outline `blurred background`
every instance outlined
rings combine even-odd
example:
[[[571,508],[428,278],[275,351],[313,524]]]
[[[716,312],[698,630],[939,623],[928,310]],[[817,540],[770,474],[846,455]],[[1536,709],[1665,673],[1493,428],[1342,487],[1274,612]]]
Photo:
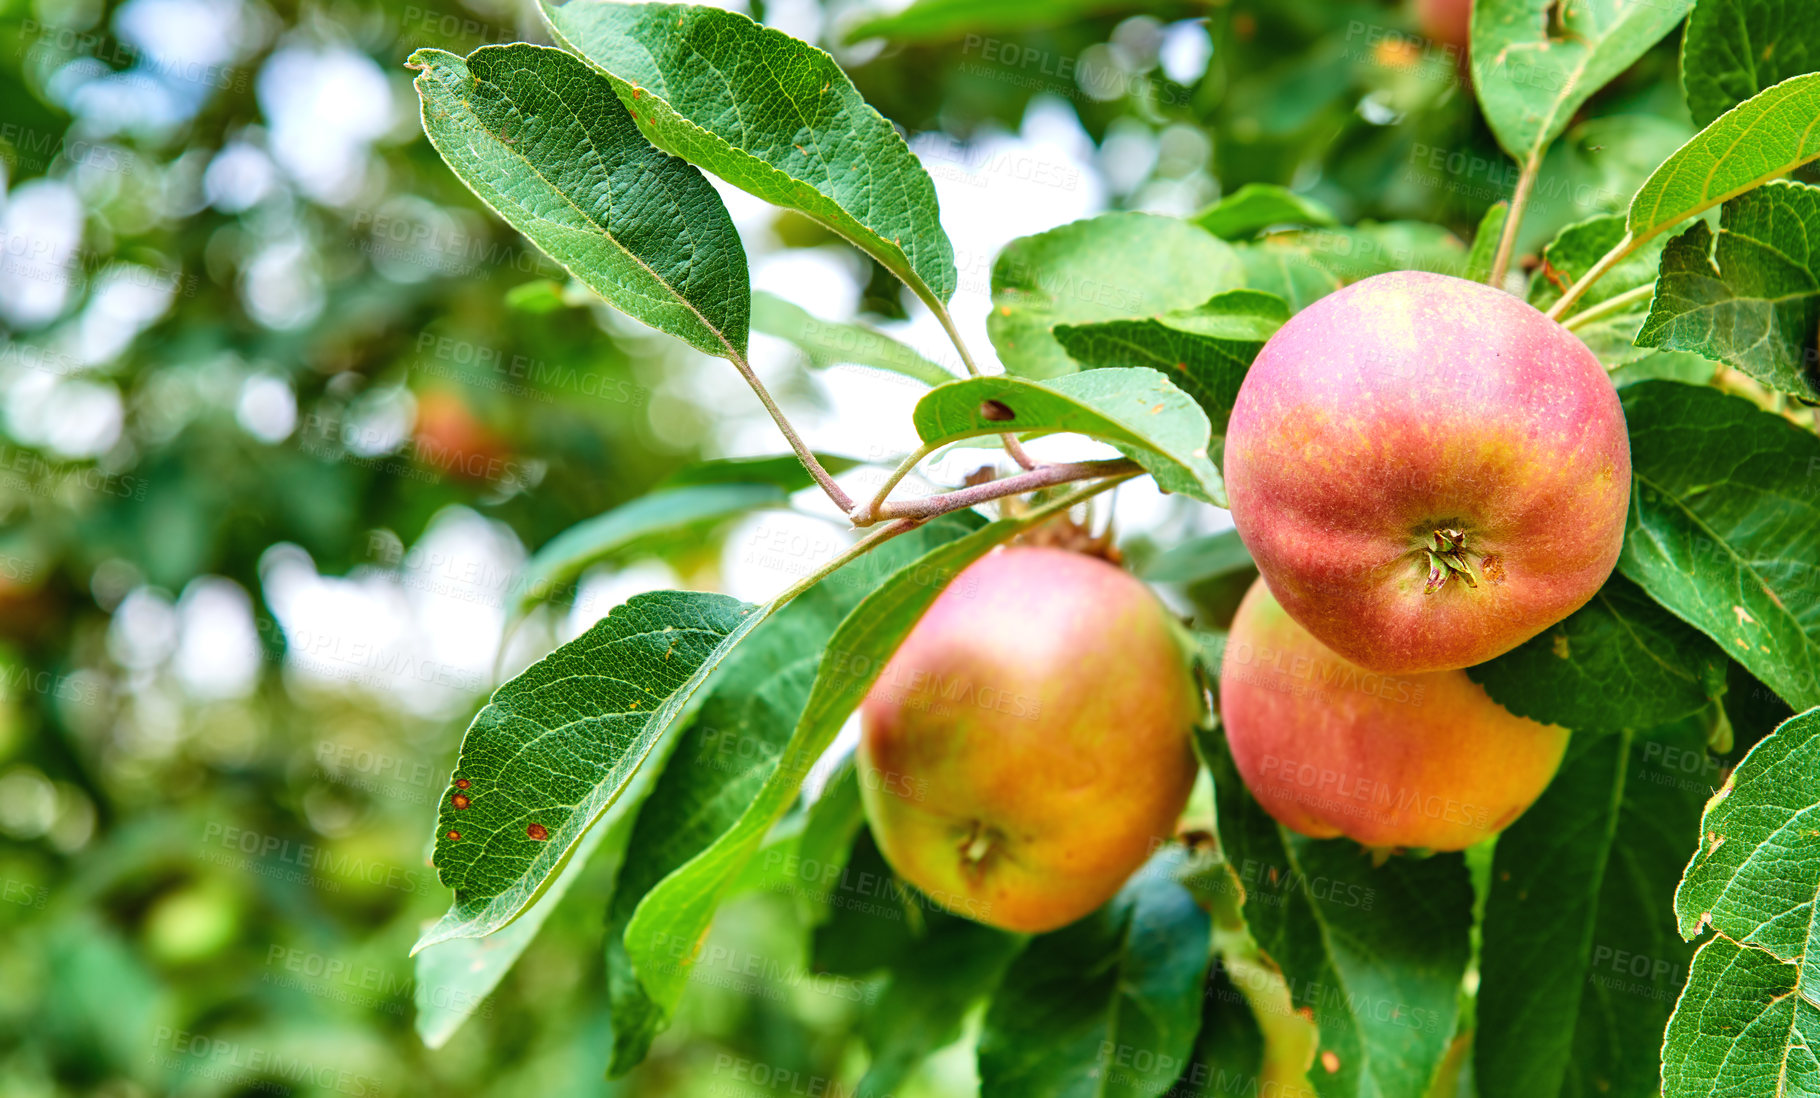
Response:
[[[412,1027],[418,988],[407,949],[449,899],[425,861],[435,808],[467,720],[493,686],[639,589],[688,585],[762,599],[848,541],[818,499],[638,547],[590,570],[508,631],[528,553],[701,459],[778,453],[780,440],[734,372],[591,301],[465,192],[423,139],[405,57],[426,44],[462,53],[492,41],[545,40],[532,8],[515,0],[0,0],[0,1095],[846,1094],[864,1063],[853,1033],[864,986],[792,979],[805,950],[781,897],[747,896],[723,912],[714,934],[785,965],[694,984],[649,1061],[624,1081],[605,1082],[600,873],[583,878],[490,998],[436,1005],[474,1016],[442,1050],[427,1051]],[[1330,205],[1344,221],[1424,219],[1464,236],[1516,180],[1477,118],[1454,46],[1423,36],[1403,3],[1330,0],[934,4],[884,38],[849,32],[898,4],[752,0],[750,15],[835,51],[872,103],[904,129],[934,177],[961,275],[954,311],[976,352],[985,354],[990,262],[1005,241],[1112,208],[1189,214],[1249,181],[1286,183]],[[1673,40],[1602,96],[1556,151],[1526,225],[1525,252],[1571,221],[1622,207],[1640,177],[1692,131],[1673,85]],[[814,225],[730,192],[757,284],[829,319],[873,322],[949,363],[939,328],[879,267]],[[863,367],[815,368],[786,342],[755,335],[754,362],[817,449],[888,465],[912,447],[913,382]],[[1221,525],[1224,516],[1131,488],[1116,503],[1121,533],[1133,554]],[[966,1094],[978,1088],[960,1046],[919,1072],[905,1093]]]

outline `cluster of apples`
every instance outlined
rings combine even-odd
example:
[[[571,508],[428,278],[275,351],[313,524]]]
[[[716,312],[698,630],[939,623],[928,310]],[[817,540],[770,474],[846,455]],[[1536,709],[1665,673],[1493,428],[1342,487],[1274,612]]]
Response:
[[[1461,670],[1519,646],[1586,603],[1610,574],[1620,549],[1630,494],[1629,442],[1620,404],[1601,364],[1577,338],[1517,298],[1478,283],[1414,271],[1371,277],[1314,303],[1291,320],[1263,348],[1242,384],[1225,439],[1225,468],[1234,522],[1261,573],[1232,620],[1220,671],[1219,716],[1239,771],[1258,802],[1283,825],[1316,838],[1347,836],[1371,848],[1457,850],[1503,830],[1536,799],[1558,768],[1569,732],[1510,714]],[[1108,562],[1058,549],[1007,548],[981,560],[937,599],[864,701],[859,761],[865,809],[880,850],[898,873],[942,905],[1004,928],[1036,933],[1070,923],[1106,901],[1173,830],[1196,774],[1190,734],[1205,705],[1175,622],[1145,585]]]

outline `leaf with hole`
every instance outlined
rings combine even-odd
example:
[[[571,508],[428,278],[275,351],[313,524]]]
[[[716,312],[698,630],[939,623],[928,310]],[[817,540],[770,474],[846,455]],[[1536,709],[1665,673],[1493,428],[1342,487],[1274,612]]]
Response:
[[[930,446],[1011,431],[1023,436],[1074,432],[1109,443],[1152,473],[1161,488],[1225,506],[1224,484],[1209,455],[1211,429],[1206,415],[1193,399],[1155,370],[1133,368],[1091,370],[1042,382],[1007,376],[982,377],[937,387],[919,401],[912,417],[919,436]]]

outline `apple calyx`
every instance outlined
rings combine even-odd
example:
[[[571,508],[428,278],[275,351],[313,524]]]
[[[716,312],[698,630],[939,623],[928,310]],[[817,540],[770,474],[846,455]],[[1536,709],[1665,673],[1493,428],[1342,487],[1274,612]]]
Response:
[[[1466,531],[1455,527],[1446,527],[1433,530],[1432,542],[1421,550],[1429,566],[1429,574],[1424,589],[1425,594],[1435,594],[1456,578],[1470,588],[1477,588],[1476,568],[1465,547]]]
[[[983,870],[987,858],[994,851],[996,833],[982,822],[975,820],[958,845],[963,871],[973,878],[977,878]]]

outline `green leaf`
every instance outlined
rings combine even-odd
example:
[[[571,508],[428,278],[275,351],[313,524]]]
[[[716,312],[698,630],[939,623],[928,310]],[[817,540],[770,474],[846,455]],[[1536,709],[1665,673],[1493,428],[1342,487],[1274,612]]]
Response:
[[[1203,989],[1211,957],[1211,920],[1172,873],[1183,860],[1181,847],[1171,846],[1158,853],[1102,908],[1069,926],[1035,938],[1012,964],[987,1011],[979,1045],[981,1093],[1017,1098],[1118,1095],[1153,1098],[1167,1091],[1190,1060],[1201,1018]]]
[[[617,873],[632,834],[632,826],[664,760],[653,758],[637,773],[629,787],[600,822],[583,836],[575,853],[550,884],[541,899],[505,928],[483,938],[454,938],[426,948],[416,954],[414,992],[417,1031],[427,1048],[442,1048],[468,1018],[472,1016],[523,953],[573,885],[590,867],[598,872]]]
[[[1670,242],[1661,258],[1661,272],[1652,308],[1636,340],[1639,345],[1691,352],[1728,364],[1776,390],[1791,393],[1810,401],[1820,400],[1820,375],[1815,374],[1817,340],[1820,336],[1820,188],[1787,181],[1774,182],[1723,204],[1716,246],[1711,230],[1703,220]]]
[[[1487,121],[1501,146],[1521,164],[1537,160],[1586,101],[1678,25],[1693,5],[1693,0],[1583,0],[1560,6],[1553,0],[1475,0],[1470,46],[1473,86]]]
[[[1498,838],[1482,934],[1474,1069],[1481,1098],[1554,1098],[1564,1094],[1651,1097],[1656,1093],[1661,1036],[1693,951],[1676,935],[1670,902],[1680,875],[1686,841],[1717,778],[1717,767],[1707,761],[1702,722],[1696,719],[1648,733],[1572,737],[1560,772],[1540,799]]]
[[[477,196],[590,289],[625,313],[713,355],[740,358],[746,351],[750,292],[744,251],[721,198],[699,171],[652,148],[614,97],[611,87],[568,53],[539,46],[518,44],[480,47],[466,59],[438,50],[422,48],[411,55],[425,131],[444,160]]]
[[[1723,693],[1727,659],[1711,641],[1660,606],[1622,576],[1613,576],[1586,606],[1505,655],[1465,670],[1496,701],[1517,715],[1578,731],[1601,732],[1652,727],[1697,712]]]
[[[759,846],[768,828],[788,807],[805,775],[873,684],[888,659],[938,594],[946,581],[994,547],[1051,514],[1048,505],[1014,519],[1001,520],[930,551],[871,591],[843,620],[820,655],[814,682],[786,743],[755,794],[745,801],[735,823],[699,853],[668,875],[641,900],[623,935],[628,957],[655,1010],[667,1017],[683,991],[693,958],[688,947],[678,957],[675,943],[699,943],[728,884]]]
[[[843,35],[843,42],[850,44],[868,38],[886,38],[901,42],[940,42],[971,34],[1007,32],[1066,24],[1105,12],[1140,8],[1136,0],[1046,0],[1036,5],[1027,0],[919,0],[900,11],[860,20]]]
[[[1489,207],[1481,220],[1475,233],[1462,277],[1470,281],[1485,282],[1489,279],[1495,260],[1497,248],[1508,218],[1510,207],[1508,202],[1501,201]]]
[[[1319,1052],[1309,1078],[1323,1098],[1423,1095],[1437,1072],[1454,1029],[1461,981],[1469,958],[1473,895],[1464,861],[1458,853],[1416,858],[1395,855],[1376,867],[1369,852],[1347,840],[1312,840],[1281,828],[1246,792],[1222,736],[1202,735],[1202,753],[1214,775],[1220,845],[1246,898],[1241,910],[1259,947],[1284,973],[1296,1008],[1309,1008],[1319,1029]]]
[[[1237,240],[1248,238],[1274,226],[1292,225],[1307,226],[1334,226],[1338,219],[1328,207],[1314,199],[1295,193],[1280,185],[1264,183],[1247,183],[1194,216],[1192,221],[1222,239]]]
[[[667,1022],[666,1006],[647,993],[648,975],[635,961],[622,936],[642,900],[667,877],[701,853],[738,822],[762,788],[774,781],[779,761],[810,696],[824,652],[842,619],[872,590],[928,552],[985,525],[978,516],[966,513],[938,518],[848,563],[786,606],[727,658],[704,692],[696,712],[678,738],[676,749],[638,823],[607,914],[607,956],[614,1039],[613,1072],[623,1073],[642,1059],[651,1039]],[[657,937],[662,965],[673,969],[697,938]],[[769,852],[786,869],[792,856],[801,865],[801,846]]]
[[[650,142],[765,200],[810,216],[870,254],[934,308],[950,299],[956,283],[952,246],[941,227],[933,183],[900,134],[864,100],[834,59],[823,51],[737,13],[704,6],[600,0],[541,0],[541,9],[560,42],[611,79],[614,89]]]
[[[1791,78],[1769,88],[1718,118],[1664,162],[1641,186],[1630,205],[1626,224],[1632,239],[1643,239],[1775,179],[1820,155],[1820,72]]]
[[[1063,432],[1082,434],[1110,443],[1150,471],[1161,488],[1224,506],[1225,496],[1221,476],[1209,458],[1210,432],[1208,418],[1195,401],[1157,371],[1142,369],[1100,369],[1040,382],[1002,375],[958,381],[934,389],[918,402],[912,417],[919,436],[930,446],[1012,430],[1021,435]]]
[[[1790,720],[1753,748],[1704,812],[1699,849],[1689,864],[1674,902],[1681,934],[1691,940],[1709,926],[1715,933],[1697,952],[1687,986],[1668,1026],[1663,1051],[1663,1098],[1691,1098],[1716,1094],[1771,1098],[1820,1093],[1820,1006],[1814,990],[1820,943],[1814,912],[1820,908],[1820,710],[1810,710]]]
[[[789,495],[779,486],[767,483],[706,483],[653,492],[568,528],[544,544],[524,565],[514,583],[520,609],[549,596],[553,589],[573,579],[589,565],[608,558],[651,537],[765,508],[784,507]]]
[[[1198,537],[1172,547],[1147,562],[1140,570],[1140,576],[1148,582],[1194,583],[1253,567],[1253,559],[1235,529],[1230,529],[1217,533]]]
[[[1320,297],[1350,283],[1393,270],[1422,270],[1462,277],[1469,262],[1468,251],[1459,239],[1442,227],[1421,222],[1385,222],[1341,228],[1316,229],[1272,234],[1258,241],[1237,246],[1248,287],[1282,296],[1294,313]]]
[[[860,1027],[871,1055],[869,1066],[855,1090],[856,1098],[881,1098],[900,1093],[903,1083],[927,1056],[960,1038],[969,1011],[992,992],[1025,942],[1025,938],[932,910],[924,930],[889,970],[888,983]]]
[[[414,951],[457,937],[481,937],[507,926],[540,897],[577,850],[584,835],[615,802],[709,674],[778,604],[758,608],[723,595],[665,591],[638,595],[498,689],[467,730],[451,785],[441,800],[433,860],[442,883],[456,891],[449,913],[420,937]]]
[[[1622,243],[1626,232],[1624,217],[1615,214],[1596,217],[1566,227],[1543,251],[1543,264],[1530,284],[1528,302],[1544,312],[1604,256]],[[1613,313],[1574,327],[1574,332],[1608,368],[1634,362],[1651,354],[1633,343],[1649,311],[1650,297],[1643,296]],[[1652,240],[1634,250],[1591,286],[1568,311],[1565,320],[1623,294],[1654,283],[1662,251],[1661,242]]]
[[[991,279],[993,308],[988,320],[988,333],[1007,371],[1039,380],[1073,373],[1079,368],[1052,336],[1051,329],[1058,324],[1078,325],[1113,319],[1150,316],[1200,305],[1216,294],[1243,285],[1244,274],[1233,246],[1188,221],[1150,214],[1123,212],[1106,214],[1012,241],[995,259]]]
[[[1262,346],[1291,315],[1283,299],[1261,291],[1241,289],[1223,292],[1198,307],[1141,319],[1107,321],[1085,325],[1056,325],[1053,335],[1067,353],[1087,368],[1150,367],[1171,378],[1198,403],[1209,419],[1214,434],[1223,435],[1243,377]]]
[[[1696,124],[1704,127],[1728,110],[1782,80],[1820,69],[1820,24],[1813,19],[1813,10],[1801,0],[1700,0],[1690,17],[1683,37],[1682,68],[1688,106]]]
[[[843,363],[867,366],[906,376],[933,386],[957,379],[955,374],[921,355],[912,348],[876,330],[861,325],[828,321],[816,317],[792,302],[761,291],[754,296],[752,322],[754,329],[789,341],[808,356],[811,366],[819,370]]]
[[[1292,314],[1346,285],[1346,280],[1316,260],[1303,248],[1292,246],[1286,242],[1287,233],[1282,238],[1273,236],[1254,243],[1240,244],[1239,252],[1247,286],[1277,296],[1286,302]]]
[[[1632,444],[1633,493],[1619,569],[1659,602],[1718,642],[1721,648],[1798,709],[1820,703],[1820,492],[1820,438],[1742,400],[1711,389],[1664,381],[1644,381],[1620,391]]]

